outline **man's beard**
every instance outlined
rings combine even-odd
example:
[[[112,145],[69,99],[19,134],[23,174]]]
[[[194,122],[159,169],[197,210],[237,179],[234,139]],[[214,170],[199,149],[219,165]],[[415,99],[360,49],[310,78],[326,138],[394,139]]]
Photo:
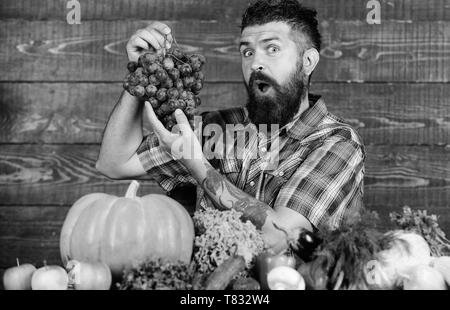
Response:
[[[280,128],[289,123],[298,112],[302,100],[306,94],[307,88],[303,80],[302,67],[298,65],[296,70],[289,79],[286,85],[279,85],[275,80],[259,71],[255,71],[251,74],[248,85],[245,82],[248,95],[248,98],[246,107],[248,111],[251,122],[257,126],[261,124],[267,124],[268,129],[273,124],[278,124]],[[273,94],[260,94],[256,89],[255,81],[262,81],[272,87]]]

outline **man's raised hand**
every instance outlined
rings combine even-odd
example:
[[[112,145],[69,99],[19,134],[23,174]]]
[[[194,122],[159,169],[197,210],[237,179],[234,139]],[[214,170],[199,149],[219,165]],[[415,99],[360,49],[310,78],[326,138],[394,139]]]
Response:
[[[150,24],[145,28],[137,30],[130,38],[126,46],[126,49],[129,61],[133,61],[137,62],[139,58],[143,53],[152,49],[159,53],[164,49],[170,48],[173,40],[170,27],[163,23],[156,21]]]

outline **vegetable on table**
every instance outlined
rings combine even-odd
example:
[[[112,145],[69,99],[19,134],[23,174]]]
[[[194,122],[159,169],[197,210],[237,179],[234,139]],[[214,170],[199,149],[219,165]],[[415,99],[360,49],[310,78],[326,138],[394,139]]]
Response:
[[[226,260],[235,255],[244,257],[247,272],[253,267],[255,257],[264,250],[264,242],[260,231],[249,221],[243,222],[241,219],[242,213],[233,210],[223,211],[212,209],[197,211],[194,215],[194,223],[196,230],[196,234],[194,246],[194,261],[197,267],[197,272],[205,274],[211,273]]]
[[[124,198],[102,193],[94,193],[85,196],[76,201],[67,215],[61,231],[60,244],[61,257],[65,266],[70,259],[93,262],[99,261],[109,266],[113,276],[121,276],[124,269],[151,258],[153,259],[162,258],[169,261],[179,261],[190,262],[193,247],[194,231],[192,219],[184,207],[174,200],[164,195],[151,194],[141,197],[135,195],[140,184],[136,181],[132,181]]]
[[[31,284],[32,290],[67,290],[68,288],[69,280],[68,275],[64,268],[56,265],[48,265],[38,269],[34,272],[31,280]]]
[[[262,288],[261,287],[258,281],[257,281],[253,278],[249,277],[247,278],[240,278],[233,282],[232,289],[235,290],[259,290]]]
[[[69,287],[70,287],[76,290],[109,290],[111,286],[112,282],[112,277],[111,272],[109,268],[105,263],[99,262],[83,262],[72,260],[67,263],[66,268],[69,278]]]
[[[439,271],[427,265],[417,265],[408,269],[405,273],[401,275],[403,287],[404,290],[445,290],[447,289],[444,277]]]
[[[256,266],[259,279],[262,289],[269,289],[267,278],[268,275],[271,270],[279,266],[285,266],[295,268],[296,264],[296,261],[294,257],[281,254],[272,254],[268,252],[265,252],[257,256],[256,261]]]
[[[244,270],[245,266],[245,259],[241,256],[233,256],[229,258],[217,268],[215,270],[208,278],[205,285],[205,290],[224,290],[228,286],[235,276],[237,276],[240,272]]]
[[[293,268],[286,266],[278,266],[273,269],[268,273],[267,277],[268,287],[272,290],[305,290],[305,282],[302,276]]]
[[[380,289],[393,289],[400,286],[402,279],[401,275],[407,273],[409,269],[418,265],[429,265],[432,259],[430,249],[427,242],[418,233],[396,230],[398,231],[391,231],[385,234],[385,237],[387,241],[384,249],[375,255],[375,261],[377,265],[375,269],[371,271],[374,275],[373,280],[370,284]]]
[[[446,282],[446,283],[450,288],[450,257],[448,256],[443,256],[441,257],[433,258],[431,263],[431,267],[432,267],[439,271],[443,276]]]
[[[450,240],[448,240],[443,230],[439,227],[438,220],[438,216],[433,214],[429,215],[426,210],[413,210],[409,207],[405,205],[401,213],[394,212],[389,214],[391,221],[398,229],[417,233],[423,237],[429,245],[432,256],[438,257],[441,256],[450,256]]]
[[[5,290],[31,290],[31,279],[33,274],[36,270],[35,266],[31,264],[20,264],[17,258],[17,266],[11,267],[4,271],[3,278],[3,286]]]
[[[160,259],[156,260],[148,260],[125,270],[121,282],[116,286],[121,290],[183,290],[200,289],[202,284],[196,284],[197,278],[192,264],[179,261],[177,262],[170,262]]]

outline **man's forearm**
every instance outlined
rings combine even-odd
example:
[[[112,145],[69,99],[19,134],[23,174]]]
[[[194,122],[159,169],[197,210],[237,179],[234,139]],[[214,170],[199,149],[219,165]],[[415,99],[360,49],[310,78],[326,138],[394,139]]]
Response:
[[[238,188],[233,184],[224,176],[217,171],[205,160],[203,162],[197,161],[194,166],[190,169],[194,177],[199,182],[206,193],[213,201],[218,209],[233,209],[243,213],[243,217],[251,221],[258,229],[262,229],[264,225],[271,224],[267,221],[271,221],[275,215],[275,211],[268,205],[260,201]]]
[[[104,132],[102,143],[97,165],[102,167],[107,170],[127,161],[135,153],[143,138],[142,127],[142,115],[143,103],[139,101],[136,97],[130,95],[127,91],[123,91],[119,99],[110,116]]]

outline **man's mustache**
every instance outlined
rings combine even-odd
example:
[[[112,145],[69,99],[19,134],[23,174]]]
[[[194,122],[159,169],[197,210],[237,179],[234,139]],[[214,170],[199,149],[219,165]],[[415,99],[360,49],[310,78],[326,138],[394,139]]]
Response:
[[[250,76],[249,83],[249,87],[252,89],[256,80],[262,81],[267,84],[278,90],[280,89],[280,85],[277,82],[277,81],[261,72],[262,71],[253,71]]]

